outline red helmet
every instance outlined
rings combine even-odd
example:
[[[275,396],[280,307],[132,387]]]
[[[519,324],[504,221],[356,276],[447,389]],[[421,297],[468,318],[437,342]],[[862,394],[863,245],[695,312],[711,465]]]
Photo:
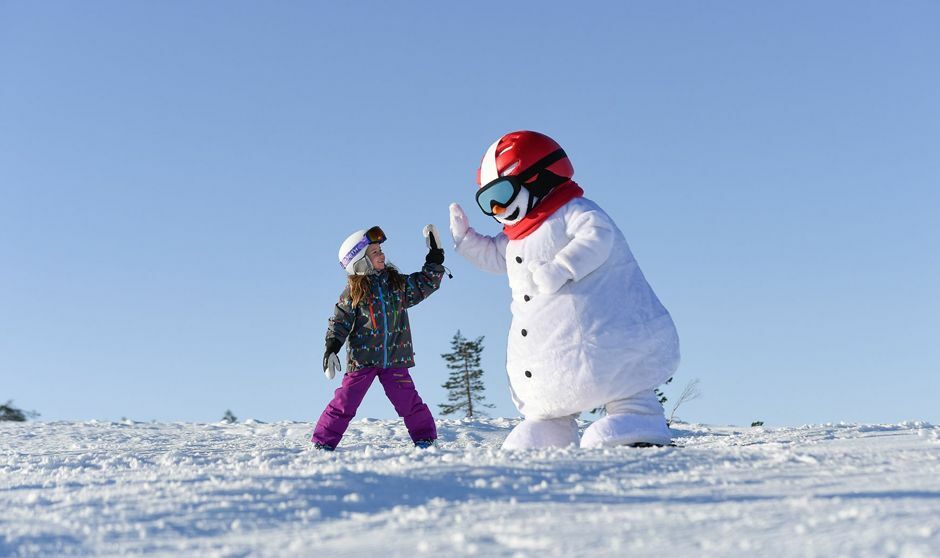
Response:
[[[541,133],[530,131],[519,131],[506,134],[491,145],[485,154],[477,173],[477,185],[483,186],[503,176],[513,176],[521,174],[556,152],[561,150],[561,157],[547,165],[544,169],[559,177],[569,180],[573,177],[573,166],[559,144],[551,138]],[[539,176],[535,172],[525,184],[536,181]]]

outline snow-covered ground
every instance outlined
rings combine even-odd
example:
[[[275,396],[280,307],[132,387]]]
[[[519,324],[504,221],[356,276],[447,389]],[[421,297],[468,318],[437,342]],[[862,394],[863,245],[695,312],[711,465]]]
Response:
[[[678,447],[641,449],[502,451],[497,448],[516,420],[439,420],[440,446],[424,451],[413,449],[399,420],[355,420],[336,453],[315,452],[308,442],[311,425],[303,423],[177,424],[105,422],[0,424],[0,556],[123,555],[174,556],[507,556],[820,556],[940,556],[940,428],[925,423],[816,425],[793,428],[738,428],[680,424],[674,430]]]

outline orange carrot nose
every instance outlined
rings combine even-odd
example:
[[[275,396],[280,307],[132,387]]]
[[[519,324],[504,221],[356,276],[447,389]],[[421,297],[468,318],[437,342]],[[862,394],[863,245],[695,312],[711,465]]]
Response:
[[[506,208],[502,206],[496,205],[494,203],[493,209],[494,210],[492,210],[495,215],[499,215],[505,212]]]

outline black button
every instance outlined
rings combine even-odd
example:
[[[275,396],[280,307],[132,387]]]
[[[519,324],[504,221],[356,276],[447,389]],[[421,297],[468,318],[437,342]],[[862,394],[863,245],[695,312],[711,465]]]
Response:
[[[532,377],[532,373],[529,371],[527,370],[524,372],[525,376],[530,378]]]
[[[528,295],[524,295],[524,301],[528,302],[532,298]]]
[[[522,263],[523,259],[519,256],[518,255],[515,259],[516,262],[518,263]]]
[[[527,336],[527,330],[522,328],[521,333],[523,336]]]

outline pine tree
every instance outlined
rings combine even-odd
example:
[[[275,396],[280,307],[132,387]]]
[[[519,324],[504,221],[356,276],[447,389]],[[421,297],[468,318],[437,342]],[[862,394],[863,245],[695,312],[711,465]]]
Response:
[[[439,404],[442,414],[447,415],[463,411],[468,418],[484,414],[481,408],[491,408],[495,405],[485,403],[484,386],[482,379],[483,371],[480,367],[480,361],[483,348],[483,336],[473,341],[465,339],[458,330],[451,342],[452,352],[441,355],[451,372],[447,381],[441,386],[448,390],[448,404]]]
[[[13,406],[13,401],[9,400],[4,404],[0,405],[0,421],[20,422],[24,422],[31,418],[39,416],[39,413],[32,411],[24,411]]]

